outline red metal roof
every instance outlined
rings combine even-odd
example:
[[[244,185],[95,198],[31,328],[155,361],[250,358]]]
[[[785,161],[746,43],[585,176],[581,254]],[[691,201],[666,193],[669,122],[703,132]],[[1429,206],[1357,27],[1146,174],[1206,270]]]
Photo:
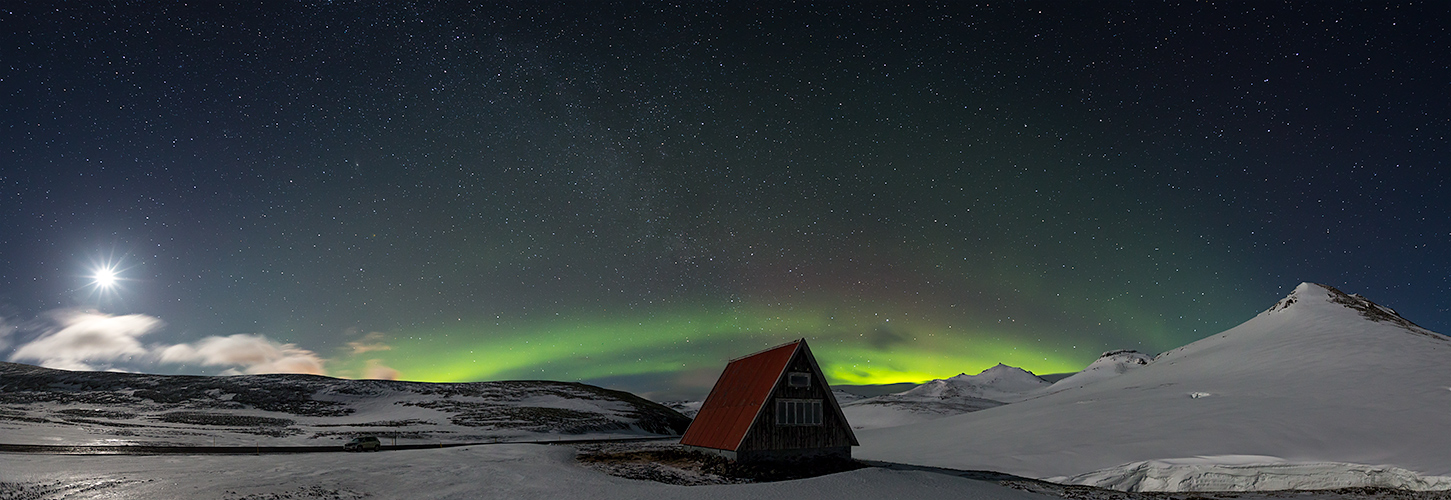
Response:
[[[800,344],[799,340],[731,361],[712,389],[695,418],[681,440],[681,444],[733,451],[738,448],[766,400],[772,392]]]

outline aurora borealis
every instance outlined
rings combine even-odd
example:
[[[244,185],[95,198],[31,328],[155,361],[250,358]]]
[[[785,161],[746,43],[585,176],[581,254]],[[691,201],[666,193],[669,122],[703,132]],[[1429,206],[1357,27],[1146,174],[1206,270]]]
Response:
[[[519,379],[583,380],[654,395],[704,392],[728,359],[806,336],[833,383],[892,383],[974,373],[1000,362],[1044,374],[1077,370],[1108,349],[1162,352],[1244,322],[1305,280],[1360,293],[1435,331],[1451,332],[1451,202],[1447,202],[1451,13],[1439,3],[1305,5],[1057,3],[928,4],[626,3],[488,4],[393,2],[307,2],[199,7],[146,2],[118,5],[85,2],[5,9],[0,111],[0,353],[6,360],[75,368],[200,374],[289,371],[441,381]],[[93,286],[99,266],[116,268],[114,287]]]

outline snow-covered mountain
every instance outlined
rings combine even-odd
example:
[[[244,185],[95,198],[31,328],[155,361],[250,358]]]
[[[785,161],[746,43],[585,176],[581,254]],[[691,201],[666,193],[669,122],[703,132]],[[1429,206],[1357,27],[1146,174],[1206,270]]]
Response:
[[[1106,352],[1083,370],[1062,379],[1048,387],[1034,393],[1034,395],[1057,392],[1071,388],[1084,386],[1091,383],[1121,375],[1133,369],[1147,365],[1154,358],[1133,350],[1116,350]]]
[[[7,444],[109,445],[114,444],[181,445],[334,445],[338,439],[366,433],[396,439],[397,444],[544,440],[606,434],[680,435],[690,420],[670,409],[631,394],[578,383],[531,381],[459,383],[428,383],[375,380],[349,380],[307,375],[177,376],[57,370],[0,361],[0,440]]]
[[[1150,490],[1297,488],[1358,485],[1428,488],[1451,487],[1451,478],[1430,478],[1420,483],[1398,480],[1399,474],[1366,474],[1366,468],[1388,472],[1391,465],[1424,476],[1451,476],[1451,359],[1451,339],[1416,326],[1390,309],[1326,286],[1304,283],[1279,303],[1239,326],[1172,351],[1115,376],[1069,384],[1058,391],[1006,406],[904,426],[857,432],[863,446],[855,454],[863,458],[971,470],[985,469],[1068,482]]]
[[[950,378],[933,380],[899,393],[842,402],[844,413],[854,429],[871,429],[907,425],[999,406],[1024,399],[1049,387],[1050,383],[1020,368],[1000,364],[975,375],[961,374]]]
[[[1006,403],[1016,402],[1027,398],[1031,394],[1050,385],[1048,382],[1021,368],[999,364],[976,375],[961,374],[947,379],[934,380],[896,395],[904,399],[940,400],[967,397],[985,399]]]

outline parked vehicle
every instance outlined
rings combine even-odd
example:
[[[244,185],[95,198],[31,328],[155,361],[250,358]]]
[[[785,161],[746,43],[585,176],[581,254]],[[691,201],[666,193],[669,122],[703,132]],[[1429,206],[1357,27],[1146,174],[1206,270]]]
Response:
[[[381,444],[377,437],[370,436],[354,438],[343,446],[344,451],[379,451]]]

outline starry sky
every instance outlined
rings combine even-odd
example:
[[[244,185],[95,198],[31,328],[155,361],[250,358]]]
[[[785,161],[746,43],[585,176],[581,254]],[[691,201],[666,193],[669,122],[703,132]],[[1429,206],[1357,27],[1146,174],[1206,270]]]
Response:
[[[522,379],[580,380],[661,397],[699,397],[731,357],[807,337],[833,384],[918,382],[1008,363],[1042,374],[1075,371],[1110,349],[1169,350],[1244,322],[1306,280],[1361,294],[1434,331],[1451,332],[1451,166],[1451,10],[1444,2],[1291,4],[1260,2],[1171,5],[1104,2],[898,3],[654,2],[463,3],[294,1],[201,6],[159,2],[8,6],[0,22],[0,359],[62,368],[198,374],[289,372],[431,381]]]

